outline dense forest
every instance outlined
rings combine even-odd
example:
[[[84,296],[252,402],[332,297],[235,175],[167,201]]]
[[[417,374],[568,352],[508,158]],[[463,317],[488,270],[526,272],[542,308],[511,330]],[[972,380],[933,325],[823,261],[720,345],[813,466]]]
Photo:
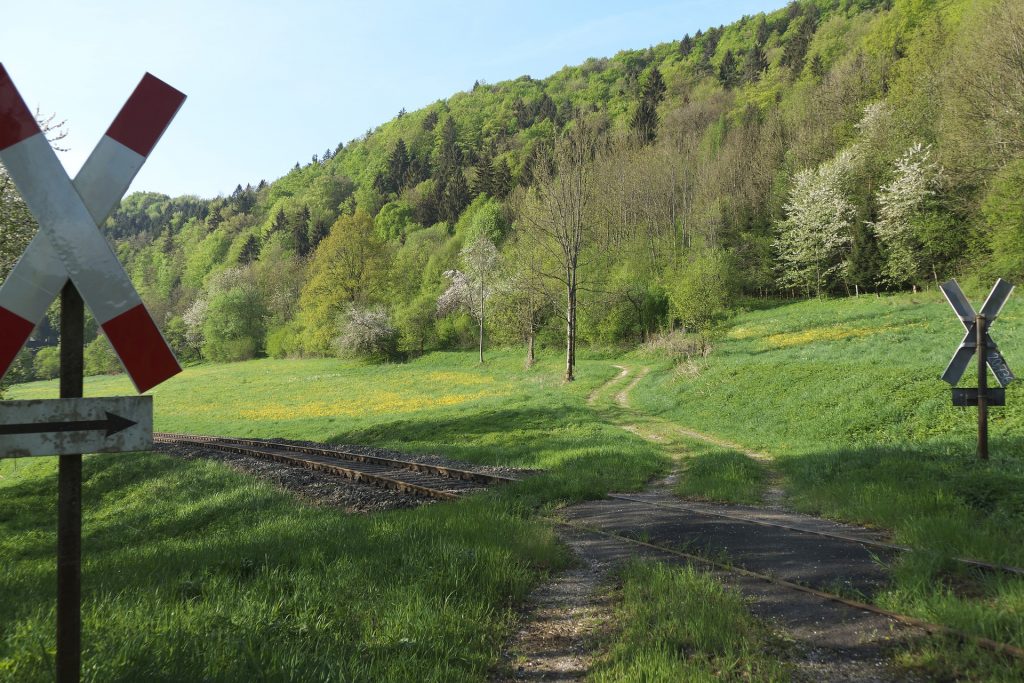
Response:
[[[775,11],[682,36],[680,41],[589,60],[540,80],[526,76],[493,85],[485,82],[417,111],[406,112],[355,140],[329,147],[275,181],[240,184],[230,196],[207,199],[139,193],[128,196],[104,228],[167,338],[183,361],[344,354],[396,359],[433,350],[505,344],[523,344],[529,362],[536,347],[563,348],[571,378],[575,345],[631,346],[675,330],[700,343],[731,310],[754,297],[812,297],[929,287],[952,275],[1020,277],[1024,272],[1024,4],[1010,0],[802,0]],[[0,174],[0,276],[4,276],[33,230],[6,178]],[[53,325],[43,325],[8,381],[56,373]],[[86,349],[91,372],[116,371],[117,362],[102,336]]]

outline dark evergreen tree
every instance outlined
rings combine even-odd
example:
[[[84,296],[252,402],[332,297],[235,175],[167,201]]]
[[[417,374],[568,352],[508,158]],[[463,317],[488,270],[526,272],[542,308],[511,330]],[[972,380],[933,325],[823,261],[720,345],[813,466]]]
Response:
[[[440,218],[448,222],[450,227],[454,225],[462,211],[470,203],[470,189],[463,172],[460,168],[446,183],[440,209]]]
[[[506,159],[503,158],[494,165],[492,173],[493,196],[498,199],[504,200],[511,192],[513,185],[511,170]]]
[[[641,142],[645,144],[653,142],[656,138],[657,134],[658,121],[657,106],[665,98],[666,86],[659,70],[655,66],[648,74],[643,86],[641,98],[630,124]]]
[[[308,206],[304,206],[301,212],[298,212],[293,218],[291,222],[291,232],[297,255],[304,257],[310,252],[311,246],[309,236],[309,224],[311,216]]]
[[[251,263],[259,257],[260,249],[260,244],[258,239],[255,234],[250,234],[246,240],[239,254],[238,263],[244,265]]]
[[[541,121],[545,119],[550,119],[554,122],[557,122],[558,112],[557,107],[553,100],[544,92],[536,105],[536,120]]]
[[[313,251],[319,244],[322,240],[328,236],[330,228],[327,218],[321,217],[315,221],[310,237],[310,250]]]
[[[427,113],[423,120],[422,125],[423,130],[428,131],[433,131],[435,128],[439,120],[439,115],[436,110],[432,110]]]
[[[402,185],[409,186],[416,185],[424,181],[430,176],[429,168],[429,164],[419,156],[413,155],[410,159],[406,178]]]
[[[524,129],[529,127],[533,122],[533,114],[525,104],[521,98],[517,98],[513,105],[513,113],[516,119],[516,124],[519,129]]]
[[[224,221],[221,211],[221,207],[218,206],[210,211],[206,218],[207,229],[212,232],[214,230]]]
[[[457,132],[453,118],[449,116],[443,124],[439,148],[435,163],[433,200],[440,218],[454,224],[454,221],[469,202],[470,198],[470,190],[463,171],[464,156],[457,140]]]
[[[804,67],[807,52],[816,28],[818,14],[816,5],[810,3],[805,13],[798,19],[801,23],[795,34],[791,36],[784,47],[781,64],[791,69],[792,74],[796,76],[800,74]]]
[[[719,67],[718,77],[721,84],[727,89],[733,89],[739,82],[739,77],[736,60],[731,50],[726,50],[725,54]]]
[[[482,194],[486,194],[490,196],[495,196],[494,187],[494,179],[493,158],[488,154],[481,159],[476,168],[476,174],[473,185],[473,194],[477,195]]]
[[[826,70],[820,54],[815,54],[812,59],[809,66],[811,74],[819,81],[820,81],[824,78]]]
[[[751,83],[758,81],[761,77],[768,67],[767,59],[763,48],[759,46],[755,45],[747,53],[744,65],[744,71],[743,76],[745,81]]]
[[[759,17],[755,37],[756,46],[762,47],[766,44],[771,32],[765,16],[762,13]]]
[[[679,49],[679,53],[682,58],[688,57],[691,53],[694,47],[695,41],[689,34],[686,34],[683,39],[680,40]]]
[[[287,224],[285,210],[281,207],[275,217],[272,227],[272,232],[283,232],[287,230]]]
[[[387,169],[375,178],[375,187],[383,194],[400,193],[409,178],[410,161],[404,140],[400,138],[389,156]]]
[[[701,54],[698,62],[697,69],[699,75],[712,75],[714,71],[712,60],[715,54],[723,29],[721,27],[710,29],[705,33],[701,48]]]
[[[882,269],[884,261],[874,232],[870,225],[863,221],[856,221],[853,228],[852,242],[847,271],[847,279],[850,285],[855,285],[868,291],[877,290],[882,279]]]

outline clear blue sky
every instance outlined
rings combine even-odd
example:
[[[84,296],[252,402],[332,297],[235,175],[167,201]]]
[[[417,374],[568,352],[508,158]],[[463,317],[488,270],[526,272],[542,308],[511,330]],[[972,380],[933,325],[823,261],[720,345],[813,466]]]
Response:
[[[785,0],[724,0],[719,2],[634,0],[522,0],[515,2],[459,2],[450,0],[308,1],[235,1],[60,0],[48,3],[6,2],[0,27],[0,58],[29,104],[68,120],[70,152],[61,155],[70,173],[76,172],[144,72],[149,71],[187,94],[189,99],[131,188],[210,197],[231,192],[237,184],[278,178],[295,165],[392,118],[403,107],[410,111],[470,87],[477,78],[492,83],[526,74],[539,78],[591,57],[610,56],[620,50],[642,48],[783,5]]]

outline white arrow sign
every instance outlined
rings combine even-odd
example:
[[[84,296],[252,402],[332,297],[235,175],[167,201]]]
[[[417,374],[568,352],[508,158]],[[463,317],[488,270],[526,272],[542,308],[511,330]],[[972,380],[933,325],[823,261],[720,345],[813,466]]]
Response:
[[[13,401],[0,401],[0,459],[18,457],[88,453],[146,451],[152,448],[153,401],[151,396]]]
[[[985,336],[986,362],[1001,386],[1005,387],[1014,380],[1015,376],[1005,361],[993,339],[988,335],[988,329],[1001,311],[1014,286],[1002,279],[998,279],[980,311],[976,313],[957,283],[955,279],[943,283],[940,288],[966,330],[965,336],[941,377],[945,381],[954,386],[959,382],[976,351],[977,345],[976,321],[979,314],[985,316]]]
[[[0,290],[0,374],[5,372],[69,276],[91,309],[140,393],[181,371],[178,364],[106,240],[97,228],[114,208],[184,100],[183,94],[147,73],[72,183],[4,68],[0,64],[0,157],[41,229]]]

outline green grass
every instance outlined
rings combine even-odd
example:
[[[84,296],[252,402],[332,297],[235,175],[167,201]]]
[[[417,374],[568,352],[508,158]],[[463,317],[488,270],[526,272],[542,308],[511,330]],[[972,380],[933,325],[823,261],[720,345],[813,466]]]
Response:
[[[683,462],[679,480],[673,490],[678,495],[689,498],[738,503],[757,504],[761,502],[768,478],[766,466],[737,451],[701,444],[690,446]]]
[[[677,372],[663,362],[633,391],[632,406],[650,415],[727,439],[744,447],[777,456],[775,466],[784,479],[790,503],[802,511],[893,529],[896,540],[923,550],[897,566],[895,586],[875,599],[887,607],[1024,647],[1024,582],[960,574],[950,579],[950,555],[962,555],[1024,566],[1024,389],[1015,383],[1007,389],[1007,407],[990,409],[991,461],[981,464],[974,457],[976,411],[951,407],[949,386],[937,379],[964,332],[940,294],[933,290],[911,295],[803,302],[743,314],[734,319],[697,375]],[[1024,298],[1012,298],[992,330],[1010,364],[1024,366]],[[713,474],[705,490],[710,492],[728,469]]]
[[[672,567],[653,562],[635,561],[622,570],[615,630],[606,656],[596,663],[589,679],[596,683],[617,681],[669,682],[760,681],[790,681],[792,672],[779,660],[780,644],[771,637],[767,629],[749,614],[740,596],[706,574],[689,567]]]
[[[604,363],[583,361],[580,382],[563,385],[557,357],[524,372],[518,353],[498,353],[481,369],[470,354],[437,354],[405,366],[364,366],[335,360],[267,361],[193,368],[155,391],[158,430],[292,437],[376,444],[405,450],[439,452],[475,461],[545,469],[544,474],[494,492],[455,503],[367,516],[347,516],[335,510],[310,507],[260,481],[211,462],[186,461],[156,454],[88,456],[84,465],[83,596],[85,680],[273,680],[476,681],[486,677],[510,628],[514,607],[539,580],[568,561],[549,526],[534,511],[624,488],[634,490],[666,467],[666,456],[640,439],[604,423],[584,405],[587,393],[616,372]],[[55,459],[40,458],[0,464],[0,681],[42,681],[52,679],[54,640]],[[128,392],[124,378],[92,378],[86,384],[86,396]],[[14,387],[10,398],[54,395],[53,382]]]

